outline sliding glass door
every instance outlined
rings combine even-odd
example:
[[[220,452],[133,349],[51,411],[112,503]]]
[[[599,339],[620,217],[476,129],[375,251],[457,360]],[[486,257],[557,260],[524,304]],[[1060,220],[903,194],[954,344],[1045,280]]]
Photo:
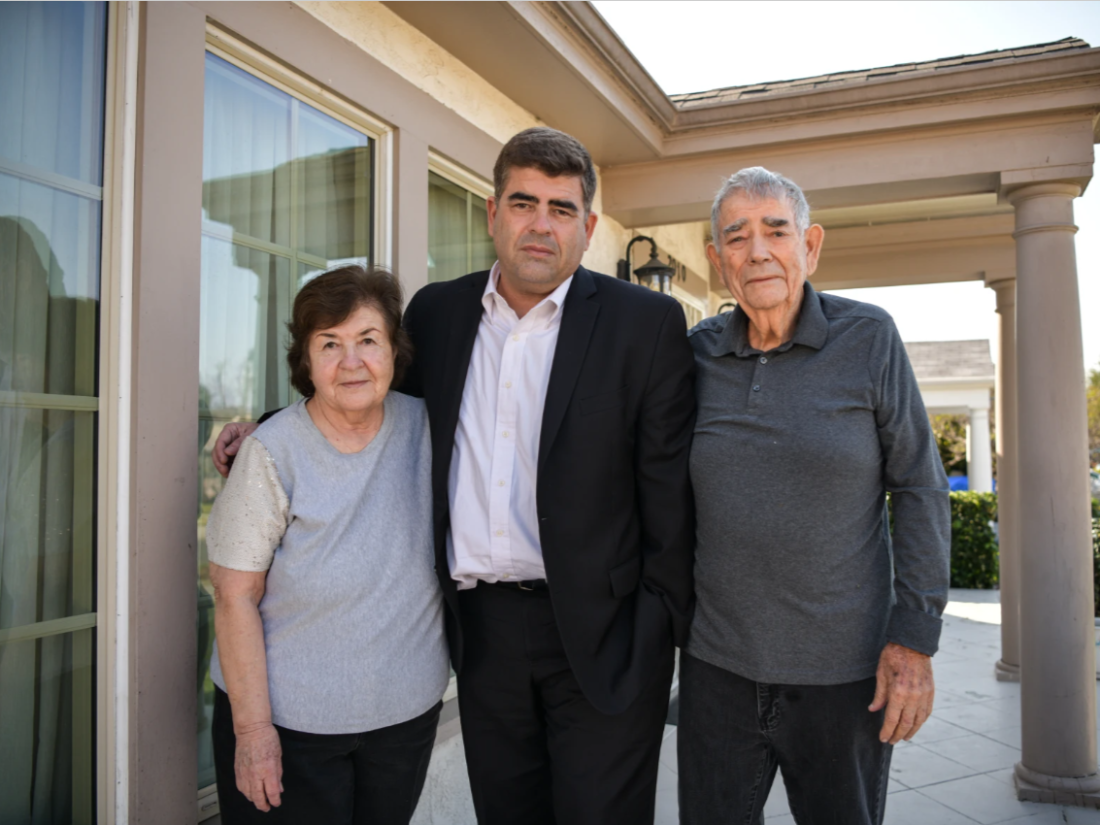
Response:
[[[106,3],[0,3],[0,676],[0,823],[93,823],[94,816],[95,487],[98,337],[106,20]]]

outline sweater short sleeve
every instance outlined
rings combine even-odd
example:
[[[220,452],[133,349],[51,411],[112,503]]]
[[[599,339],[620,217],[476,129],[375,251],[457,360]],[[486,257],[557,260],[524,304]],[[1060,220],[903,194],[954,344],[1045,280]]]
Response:
[[[263,572],[269,569],[286,530],[289,502],[278,475],[274,460],[262,443],[249,436],[239,450],[229,477],[213,505],[206,528],[206,536],[209,560],[225,568],[249,572]]]

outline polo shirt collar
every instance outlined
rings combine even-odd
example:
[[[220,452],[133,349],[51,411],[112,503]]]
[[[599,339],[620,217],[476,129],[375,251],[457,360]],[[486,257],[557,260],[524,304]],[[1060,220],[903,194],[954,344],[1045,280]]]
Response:
[[[785,352],[797,343],[818,350],[824,348],[828,335],[828,321],[824,314],[819,296],[807,280],[803,288],[803,298],[795,331],[791,339],[776,348],[776,352]],[[750,345],[748,335],[748,316],[741,307],[737,306],[732,313],[722,333],[719,343],[719,354],[733,354],[739,357],[747,357],[761,352]]]

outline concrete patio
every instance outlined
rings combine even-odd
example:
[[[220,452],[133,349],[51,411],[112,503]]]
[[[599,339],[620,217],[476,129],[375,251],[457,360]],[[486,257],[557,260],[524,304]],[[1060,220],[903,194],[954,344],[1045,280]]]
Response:
[[[1000,656],[1000,608],[998,591],[952,590],[939,653],[934,660],[937,689],[934,715],[911,742],[898,745],[893,756],[886,814],[886,825],[965,825],[1009,822],[1042,825],[1100,823],[1100,810],[1018,802],[1012,784],[1012,767],[1020,758],[1020,725],[1019,684],[995,681],[994,666]],[[658,787],[657,825],[676,825],[679,819],[676,792],[676,727],[667,726]],[[779,777],[764,811],[769,825],[794,824]]]

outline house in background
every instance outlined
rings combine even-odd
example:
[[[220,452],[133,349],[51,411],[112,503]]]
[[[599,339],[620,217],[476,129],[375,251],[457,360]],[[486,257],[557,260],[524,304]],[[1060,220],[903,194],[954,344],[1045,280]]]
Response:
[[[1084,483],[1083,376],[1071,203],[1091,179],[1100,99],[1100,51],[1079,40],[887,68],[668,97],[589,4],[568,2],[401,3],[0,3],[0,328],[0,822],[192,823],[215,812],[209,744],[211,610],[204,547],[205,516],[220,486],[208,454],[219,427],[291,401],[280,352],[281,325],[303,280],[344,260],[362,260],[395,268],[410,295],[421,285],[488,265],[493,255],[483,224],[494,159],[505,139],[541,123],[572,133],[588,146],[600,170],[599,223],[584,265],[611,274],[635,235],[651,236],[677,275],[669,289],[694,321],[729,299],[704,256],[710,201],[722,178],[745,166],[764,165],[800,182],[830,238],[814,283],[821,289],[979,279],[996,291],[1000,319],[996,389],[1005,624],[1001,675],[1023,679],[1023,763],[1016,774],[1021,796],[1089,801],[1097,792],[1088,506]],[[460,721],[451,695],[439,736],[440,766],[459,748]],[[422,815],[441,822],[448,790],[442,783]]]
[[[990,492],[994,490],[990,428],[990,414],[991,398],[996,379],[995,367],[991,359],[988,339],[963,341],[907,342],[905,347],[919,384],[923,401],[929,415],[963,415],[967,417],[966,429],[967,489],[979,492]]]

